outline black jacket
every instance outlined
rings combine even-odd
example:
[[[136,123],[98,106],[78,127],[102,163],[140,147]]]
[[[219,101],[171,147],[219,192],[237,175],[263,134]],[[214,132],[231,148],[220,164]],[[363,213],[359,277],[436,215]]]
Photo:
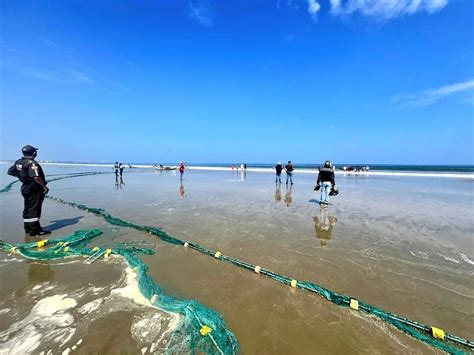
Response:
[[[41,167],[35,160],[28,158],[21,158],[16,161],[8,170],[8,175],[16,177],[22,182],[22,192],[26,192],[43,191],[42,186],[37,183],[34,179],[35,177],[39,177],[43,180],[45,184],[47,183],[45,177],[44,173]]]
[[[331,182],[334,187],[335,183],[335,176],[334,172],[331,168],[327,168],[325,167],[320,170],[317,181],[317,184],[320,185],[320,183],[325,182]]]

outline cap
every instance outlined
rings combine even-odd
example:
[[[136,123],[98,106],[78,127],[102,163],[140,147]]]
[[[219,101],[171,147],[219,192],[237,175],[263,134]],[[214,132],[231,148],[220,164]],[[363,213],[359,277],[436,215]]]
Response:
[[[30,145],[27,145],[22,148],[22,153],[25,155],[30,155],[37,151],[39,149],[37,148],[36,148]]]

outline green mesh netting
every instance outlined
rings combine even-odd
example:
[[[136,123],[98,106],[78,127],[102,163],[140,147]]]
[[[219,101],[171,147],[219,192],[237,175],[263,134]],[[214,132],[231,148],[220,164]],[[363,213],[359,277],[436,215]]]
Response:
[[[474,350],[474,342],[447,333],[443,334],[444,339],[439,339],[434,336],[432,327],[419,323],[383,310],[355,298],[340,294],[310,282],[298,281],[291,278],[234,258],[220,254],[220,252],[210,250],[193,242],[186,242],[176,238],[155,227],[141,225],[133,223],[112,215],[101,208],[94,208],[50,196],[46,196],[50,199],[63,204],[101,216],[111,224],[131,228],[151,234],[166,242],[191,248],[205,254],[242,268],[255,272],[259,268],[257,272],[283,284],[302,289],[318,294],[335,304],[344,307],[350,307],[352,302],[357,301],[357,307],[351,307],[368,314],[377,317],[409,335],[436,348],[452,354],[463,354],[467,350]],[[152,280],[147,281],[146,266],[144,265],[143,277],[145,284],[144,288],[140,287],[143,294],[149,296],[153,293],[151,284]],[[195,314],[195,318],[201,327],[206,323],[201,320],[202,315]],[[189,342],[193,349],[196,339],[190,337]],[[227,337],[233,339],[232,344],[235,340],[234,336],[228,331]],[[59,177],[55,180],[71,177],[76,177],[81,175]],[[125,257],[129,263],[133,264],[133,258]],[[186,307],[192,316],[195,310]],[[212,318],[203,317],[204,320],[210,321]]]
[[[17,253],[29,259],[44,260],[52,260],[60,258],[83,256],[88,256],[87,261],[93,261],[104,256],[114,255],[121,256],[132,270],[136,273],[139,287],[141,294],[150,301],[153,306],[168,312],[180,314],[182,317],[177,329],[175,329],[172,337],[179,340],[168,342],[167,352],[174,353],[185,351],[199,352],[210,354],[236,354],[240,350],[236,338],[227,328],[224,321],[218,313],[193,300],[179,300],[168,295],[157,285],[147,273],[148,267],[137,254],[154,254],[153,250],[129,246],[118,248],[85,248],[90,240],[102,234],[101,230],[93,229],[91,230],[80,230],[69,236],[51,240],[47,240],[31,243],[22,243],[14,245],[0,241],[0,250]]]

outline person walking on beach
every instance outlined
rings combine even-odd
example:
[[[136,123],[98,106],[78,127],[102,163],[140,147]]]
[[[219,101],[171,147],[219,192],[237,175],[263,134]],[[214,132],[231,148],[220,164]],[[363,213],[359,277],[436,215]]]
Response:
[[[115,162],[114,167],[115,171],[115,175],[116,177],[118,176],[119,168],[119,163],[117,162]]]
[[[333,165],[330,161],[325,161],[323,168],[320,169],[318,176],[317,183],[314,190],[319,191],[317,190],[321,189],[321,193],[320,202],[321,206],[327,206],[329,203],[329,195],[331,188],[335,188],[335,177]]]
[[[184,162],[182,161],[181,161],[179,166],[180,178],[181,179],[183,179],[184,170],[185,170]]]
[[[124,165],[121,163],[120,162],[118,169],[119,167],[120,177],[122,177],[124,168]]]
[[[286,185],[288,185],[288,181],[290,181],[291,185],[293,185],[292,176],[292,175],[294,168],[292,163],[290,162],[292,161],[288,161],[288,163],[285,167],[286,175]]]
[[[277,162],[279,163],[274,167],[276,174],[275,184],[276,183],[280,183],[281,185],[281,174],[283,169],[283,165],[282,167],[281,162]]]
[[[24,199],[24,204],[23,217],[25,233],[31,236],[38,236],[50,234],[51,232],[43,229],[40,224],[41,211],[45,195],[49,191],[43,170],[39,164],[34,159],[36,158],[38,149],[30,145],[27,145],[22,148],[23,157],[17,160],[8,170],[8,174],[17,178],[22,182],[21,193]]]

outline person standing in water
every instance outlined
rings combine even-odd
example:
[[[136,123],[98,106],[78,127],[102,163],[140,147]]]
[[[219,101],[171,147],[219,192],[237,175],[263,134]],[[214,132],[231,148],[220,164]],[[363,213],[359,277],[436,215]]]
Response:
[[[115,162],[114,166],[115,172],[115,176],[118,177],[119,169],[119,163],[117,162]]]
[[[320,188],[321,190],[320,204],[323,206],[327,206],[329,203],[329,193],[331,189],[335,187],[335,177],[333,164],[329,161],[325,161],[323,168],[320,169],[318,176],[317,183],[314,190],[318,191]]]
[[[275,184],[276,183],[280,183],[281,185],[281,174],[283,169],[283,165],[282,167],[281,162],[277,162],[279,163],[274,167],[276,174]]]
[[[182,161],[181,161],[179,166],[180,178],[181,179],[183,179],[184,170],[185,170],[184,162]]]
[[[17,178],[22,182],[21,193],[24,199],[24,204],[23,217],[25,233],[31,236],[39,236],[51,234],[51,232],[43,229],[40,224],[40,220],[43,202],[46,194],[49,190],[44,173],[41,167],[35,160],[38,148],[32,147],[31,145],[27,145],[22,148],[23,158],[18,159],[8,170],[8,174]]]
[[[119,168],[120,177],[122,177],[124,168],[124,165],[121,163],[120,163],[118,168]]]
[[[293,185],[292,176],[294,168],[292,163],[290,162],[292,161],[288,161],[288,163],[285,167],[286,175],[286,185],[288,185],[288,181],[290,181],[291,185]]]

